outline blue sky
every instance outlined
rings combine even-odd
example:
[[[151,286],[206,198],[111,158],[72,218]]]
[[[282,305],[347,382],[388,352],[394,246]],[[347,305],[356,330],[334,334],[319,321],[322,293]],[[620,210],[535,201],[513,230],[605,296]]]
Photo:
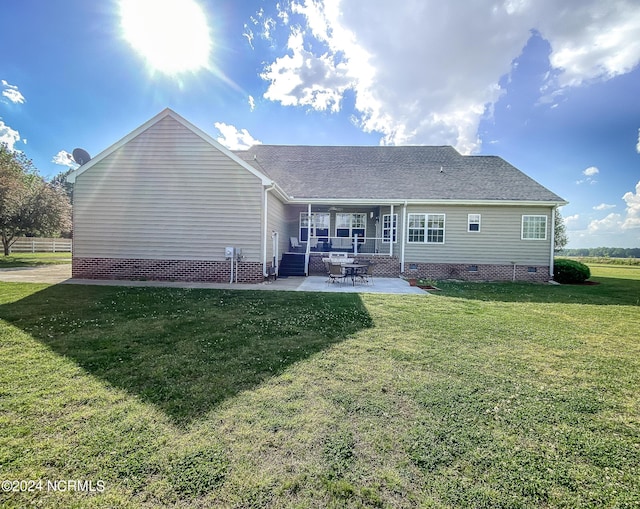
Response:
[[[569,247],[640,247],[640,11],[636,0],[538,0],[480,0],[473,2],[358,0],[283,0],[278,2],[222,0],[23,0],[3,4],[0,22],[0,140],[30,157],[43,176],[52,176],[70,167],[66,155],[79,146],[94,156],[168,106],[231,148],[242,148],[253,143],[369,145],[388,144],[452,145],[463,153],[499,155],[571,203],[562,209],[569,235]]]

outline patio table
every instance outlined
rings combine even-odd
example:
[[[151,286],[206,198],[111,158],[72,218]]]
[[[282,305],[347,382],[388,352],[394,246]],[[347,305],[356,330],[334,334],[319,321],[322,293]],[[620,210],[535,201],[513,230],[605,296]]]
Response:
[[[351,277],[353,285],[355,287],[355,281],[359,270],[369,266],[366,264],[350,263],[346,263],[341,265],[345,270],[345,274],[347,277]]]
[[[343,264],[348,263],[352,263],[354,262],[354,258],[333,257],[324,257],[323,256],[322,261],[326,263],[332,262],[330,263],[338,263]]]

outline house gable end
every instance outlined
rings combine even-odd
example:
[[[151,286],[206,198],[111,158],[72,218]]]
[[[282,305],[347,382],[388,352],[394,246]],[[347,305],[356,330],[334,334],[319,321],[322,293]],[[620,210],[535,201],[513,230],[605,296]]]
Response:
[[[169,108],[167,108],[100,153],[88,162],[70,173],[67,179],[70,183],[74,183],[77,178],[145,132],[166,119],[170,118],[177,122],[243,168],[261,180],[262,185],[270,185],[274,182],[265,175],[240,158],[203,131],[192,124]]]

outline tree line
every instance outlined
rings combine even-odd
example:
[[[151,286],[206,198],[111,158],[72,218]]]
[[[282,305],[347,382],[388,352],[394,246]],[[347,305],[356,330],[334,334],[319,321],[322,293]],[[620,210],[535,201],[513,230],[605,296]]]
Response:
[[[593,257],[626,258],[640,258],[640,248],[627,248],[605,247],[597,247],[595,248],[563,249],[557,254],[565,256],[586,257]]]
[[[49,182],[39,175],[31,160],[22,152],[9,150],[5,144],[0,143],[0,235],[5,256],[9,255],[12,244],[21,236],[71,235],[71,207],[70,198],[59,176]]]

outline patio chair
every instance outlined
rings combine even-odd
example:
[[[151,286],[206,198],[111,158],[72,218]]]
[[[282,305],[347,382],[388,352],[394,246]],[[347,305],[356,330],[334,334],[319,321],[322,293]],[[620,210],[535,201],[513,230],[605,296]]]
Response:
[[[326,283],[332,282],[333,283],[341,279],[343,283],[345,278],[344,270],[340,264],[330,263],[329,264],[329,278]]]
[[[292,251],[294,252],[298,252],[301,250],[302,246],[302,244],[300,244],[297,237],[290,237],[290,242]]]
[[[316,237],[311,237],[309,240],[310,250],[312,250],[316,251],[318,248],[318,238]]]
[[[367,267],[362,269],[358,272],[358,279],[364,283],[369,284],[370,282],[373,286],[373,269],[374,265],[371,261],[365,260],[360,263],[367,265]]]

